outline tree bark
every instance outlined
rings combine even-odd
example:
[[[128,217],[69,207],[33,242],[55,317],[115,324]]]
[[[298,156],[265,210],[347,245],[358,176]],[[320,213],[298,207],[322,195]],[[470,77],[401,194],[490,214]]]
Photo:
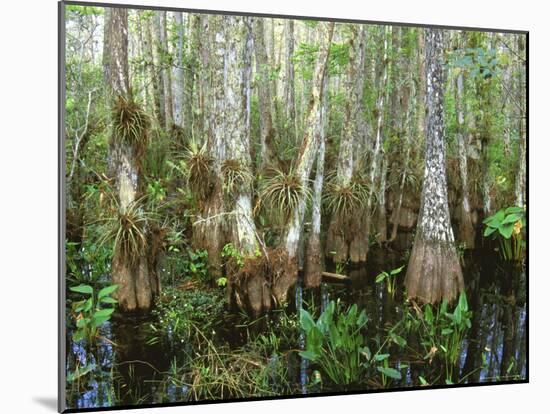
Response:
[[[104,73],[112,95],[126,99],[131,99],[128,66],[128,9],[113,8],[109,11],[105,25],[105,36],[108,47],[104,52]],[[133,261],[116,251],[113,257],[112,266],[112,278],[114,283],[120,286],[115,294],[119,302],[119,306],[123,311],[148,310],[152,303],[153,297],[150,278],[145,254]],[[127,208],[135,201],[138,189],[139,169],[139,154],[136,148],[124,143],[117,143],[118,140],[113,140],[110,150],[115,170],[115,178],[120,214],[124,214]]]
[[[317,28],[321,43],[315,67],[312,86],[312,94],[306,124],[306,128],[298,156],[294,164],[294,169],[303,186],[308,186],[309,176],[317,153],[321,128],[321,113],[319,109],[323,92],[324,79],[327,69],[327,64],[334,27],[334,23],[319,22]],[[276,280],[273,286],[272,291],[277,303],[286,303],[288,291],[296,282],[298,277],[297,258],[298,247],[302,234],[307,201],[306,197],[302,196],[297,209],[292,213],[283,238],[283,247],[288,257],[288,267],[283,275]]]
[[[357,139],[357,119],[362,116],[360,109],[360,103],[362,96],[362,90],[358,86],[358,78],[362,78],[363,74],[358,69],[358,56],[362,52],[358,47],[358,27],[355,23],[348,26],[350,33],[348,41],[349,47],[349,60],[347,69],[346,92],[346,99],[344,107],[344,120],[339,149],[336,168],[336,177],[337,185],[344,187],[350,186],[354,169],[354,145]],[[357,231],[355,217],[344,217],[338,212],[333,212],[331,218],[327,235],[326,252],[335,263],[343,263],[348,259],[349,245],[351,239]]]
[[[518,169],[516,176],[515,191],[516,205],[523,207],[525,206],[526,178],[526,162],[527,144],[526,129],[525,125],[526,113],[525,107],[526,101],[525,89],[526,85],[526,62],[525,55],[526,51],[525,40],[525,35],[517,35],[517,47],[520,60],[518,90],[518,102],[520,102],[520,107],[518,111],[519,148],[518,150],[519,154]]]
[[[408,297],[427,303],[435,303],[445,299],[452,302],[464,288],[464,282],[454,242],[454,238],[451,226],[447,195],[445,142],[444,137],[444,110],[443,106],[444,92],[443,51],[442,31],[438,29],[425,29],[426,55],[427,114],[426,125],[426,148],[424,178],[419,219],[414,243],[409,262],[405,281]]]
[[[294,19],[287,19],[285,22],[285,39],[286,43],[285,52],[285,72],[284,95],[287,128],[288,132],[288,139],[294,142],[298,145],[297,138],[296,111],[295,94],[295,82],[293,57],[294,53],[294,44],[295,40],[294,35]]]
[[[322,195],[324,178],[325,144],[326,139],[325,134],[328,117],[328,76],[326,73],[324,81],[322,99],[322,103],[319,109],[321,111],[320,116],[319,146],[317,156],[315,180],[313,186],[311,230],[306,247],[306,254],[304,270],[304,285],[308,288],[314,288],[320,286],[322,279],[322,275],[324,259],[323,250],[321,247],[321,211]]]
[[[265,42],[264,18],[256,17],[253,21],[253,31],[256,66],[256,71],[257,77],[255,86],[258,92],[258,100],[260,119],[260,170],[273,164],[274,160],[273,146],[275,141],[276,133],[273,123],[272,104],[272,98],[269,75],[270,73],[270,67]]]
[[[183,16],[182,12],[173,12],[173,19],[176,30],[177,42],[176,40],[175,60],[172,65],[172,86],[173,112],[174,124],[178,127],[183,129],[185,126],[183,105],[184,99],[184,94],[186,81],[184,73],[184,37]]]
[[[166,11],[155,11],[155,27],[157,39],[157,48],[159,59],[159,67],[162,83],[162,88],[163,92],[162,96],[164,105],[164,126],[166,129],[170,128],[173,122],[172,93],[169,67],[170,66],[167,39],[166,22]]]
[[[457,138],[460,174],[462,199],[460,206],[459,226],[458,235],[459,240],[462,241],[467,249],[473,249],[475,246],[475,231],[473,226],[470,206],[468,182],[468,170],[467,147],[465,125],[465,119],[463,107],[463,99],[464,79],[463,72],[461,69],[455,79],[455,99],[456,103],[457,133]]]

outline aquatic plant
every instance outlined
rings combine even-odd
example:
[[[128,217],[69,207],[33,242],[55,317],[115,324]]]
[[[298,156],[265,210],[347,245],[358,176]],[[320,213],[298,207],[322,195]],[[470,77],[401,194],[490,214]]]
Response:
[[[268,177],[262,180],[258,197],[258,203],[255,210],[259,207],[263,206],[271,210],[276,217],[283,222],[287,220],[293,212],[297,209],[301,199],[305,196],[306,200],[311,198],[311,191],[308,185],[304,185],[296,173],[291,168],[288,173],[278,169],[271,169]]]
[[[376,276],[375,283],[380,283],[385,282],[387,293],[393,298],[394,298],[396,287],[396,283],[397,277],[401,272],[405,266],[401,266],[401,267],[394,269],[389,272],[383,271]]]
[[[76,322],[76,329],[73,335],[73,340],[78,341],[85,339],[91,344],[97,335],[99,327],[104,323],[110,319],[111,315],[115,310],[114,305],[118,302],[110,296],[117,290],[118,285],[110,285],[102,288],[95,296],[93,286],[82,284],[81,285],[70,287],[70,291],[84,295],[84,299],[77,301],[72,304],[72,309],[74,313]]]
[[[346,311],[342,310],[340,304],[331,300],[324,312],[315,321],[310,313],[304,309],[300,309],[300,325],[306,336],[306,349],[300,352],[300,356],[311,361],[335,384],[347,385],[359,382],[365,376],[366,368],[364,364],[369,353],[364,336],[361,331],[367,323],[367,316],[365,310],[359,312],[356,304],[349,307]]]
[[[449,303],[445,300],[437,307],[427,304],[421,308],[414,304],[413,309],[405,308],[404,318],[393,330],[398,331],[398,325],[405,326],[408,333],[414,332],[418,335],[424,350],[424,359],[430,362],[435,358],[441,359],[445,365],[447,381],[452,381],[460,354],[461,348],[468,330],[471,326],[472,313],[469,309],[465,292],[461,292],[458,302],[452,312],[449,311]]]
[[[498,239],[499,243],[499,251],[503,260],[508,261],[520,262],[523,258],[525,254],[526,242],[524,239],[524,233],[526,225],[526,212],[523,207],[513,206],[498,211],[493,215],[486,218],[483,222],[486,226],[484,232],[484,237],[490,237],[494,240]]]
[[[158,323],[154,324],[154,328],[149,342],[157,342],[169,336],[174,340],[184,342],[200,339],[193,336],[193,326],[198,325],[206,332],[212,333],[221,328],[224,320],[223,315],[225,311],[226,300],[222,291],[218,289],[196,289],[194,285],[185,283],[177,287],[165,287],[157,301],[156,307],[152,312],[158,316]]]

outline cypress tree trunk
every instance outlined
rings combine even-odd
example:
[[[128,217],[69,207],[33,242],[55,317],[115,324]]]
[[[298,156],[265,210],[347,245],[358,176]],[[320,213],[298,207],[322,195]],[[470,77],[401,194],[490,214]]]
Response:
[[[104,58],[104,66],[107,83],[110,87],[112,95],[118,99],[131,100],[128,67],[128,9],[111,8],[105,24],[105,36],[108,47],[105,51]],[[150,308],[153,297],[152,286],[149,275],[145,249],[140,257],[130,258],[122,254],[120,249],[116,249],[112,260],[112,278],[114,283],[119,285],[116,295],[121,309],[125,311],[146,310]],[[117,131],[113,127],[113,138],[110,148],[110,156],[114,165],[119,214],[123,216],[135,201],[138,188],[140,150],[124,140],[116,139]],[[140,132],[146,135],[146,130]]]
[[[464,282],[454,242],[454,238],[451,226],[447,195],[445,142],[444,137],[444,110],[443,106],[444,90],[443,51],[442,32],[438,29],[425,29],[426,53],[427,116],[426,125],[426,144],[425,167],[420,212],[415,239],[408,266],[405,283],[408,297],[417,299],[426,303],[435,303],[445,299],[452,302],[464,288]]]
[[[360,111],[360,100],[362,96],[362,89],[358,89],[358,78],[362,78],[363,74],[358,69],[358,56],[361,52],[358,48],[359,41],[357,41],[358,27],[355,23],[348,26],[350,33],[349,42],[349,60],[347,69],[346,92],[346,99],[344,107],[344,121],[339,148],[335,181],[336,188],[350,188],[354,167],[354,145],[357,138],[357,118],[362,115]],[[349,244],[354,234],[355,216],[345,216],[339,211],[333,211],[327,235],[326,253],[331,256],[333,261],[337,263],[345,262],[348,258]]]
[[[520,108],[518,112],[519,148],[519,155],[518,170],[516,176],[515,189],[516,205],[523,207],[525,204],[526,168],[526,138],[527,140],[526,134],[525,119],[526,115],[525,104],[526,99],[525,92],[526,80],[525,39],[525,35],[517,35],[517,48],[521,61],[519,70],[518,93],[518,102],[520,102]]]
[[[295,160],[294,169],[301,182],[302,186],[308,186],[309,176],[317,153],[321,128],[321,113],[319,109],[323,93],[324,79],[327,68],[327,64],[334,27],[334,23],[327,23],[319,22],[317,28],[321,45],[315,67],[312,85],[312,94],[306,122],[306,126],[304,135],[297,159]],[[289,288],[296,283],[298,276],[297,256],[299,244],[302,234],[307,202],[306,196],[302,196],[297,209],[292,213],[283,237],[282,247],[287,255],[288,260],[287,267],[282,275],[276,279],[272,289],[273,296],[278,303],[285,303]]]
[[[288,135],[288,139],[294,141],[298,146],[297,137],[296,112],[295,95],[295,88],[294,63],[292,60],[294,52],[294,19],[287,19],[285,22],[285,39],[286,43],[285,54],[285,72],[284,97]]]
[[[457,137],[460,175],[461,183],[462,201],[460,204],[460,209],[458,239],[464,243],[467,249],[473,249],[475,246],[475,233],[472,221],[469,196],[468,181],[468,171],[467,148],[463,106],[463,72],[461,69],[455,80],[455,88],[457,127]]]
[[[162,93],[164,113],[164,127],[168,129],[172,126],[173,120],[172,96],[170,72],[168,68],[170,64],[167,40],[166,21],[166,11],[155,11],[155,25],[157,40],[157,47],[159,59],[159,68],[161,76],[163,93]]]
[[[205,144],[212,159],[211,174],[213,178],[212,190],[202,202],[200,208],[201,218],[195,222],[193,237],[197,246],[207,250],[209,259],[209,273],[214,278],[221,276],[221,264],[220,253],[226,238],[226,229],[224,211],[223,183],[221,177],[221,167],[225,157],[225,95],[224,90],[226,34],[224,28],[224,16],[210,15],[203,18],[203,36],[209,41],[204,43],[202,47],[203,70],[201,76],[204,123],[206,140]]]
[[[175,25],[177,37],[175,55],[175,60],[172,65],[172,87],[173,109],[174,124],[181,129],[185,127],[183,107],[185,86],[184,63],[184,37],[183,16],[182,12],[173,12],[173,20]]]
[[[260,169],[269,166],[274,162],[274,154],[272,150],[274,144],[276,131],[273,125],[272,104],[272,97],[269,76],[270,67],[265,42],[264,18],[253,18],[253,32],[257,77],[255,87],[258,91],[258,100],[260,119]]]
[[[324,178],[325,144],[326,137],[325,132],[328,119],[328,75],[325,76],[322,99],[322,103],[319,109],[321,111],[320,118],[319,147],[317,155],[316,172],[313,187],[311,230],[306,247],[306,254],[304,270],[304,285],[308,288],[312,288],[320,286],[322,279],[323,262],[324,260],[323,251],[321,247],[321,211],[322,195]]]

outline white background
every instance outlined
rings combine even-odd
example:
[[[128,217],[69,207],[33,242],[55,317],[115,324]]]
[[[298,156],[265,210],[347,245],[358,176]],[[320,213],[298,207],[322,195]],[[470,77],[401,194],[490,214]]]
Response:
[[[57,387],[57,233],[57,5],[55,0],[3,0],[0,27],[0,242],[0,330],[0,412],[54,413]],[[530,135],[529,139],[530,195],[529,217],[530,245],[530,385],[494,386],[476,388],[378,394],[158,409],[158,413],[206,413],[217,412],[234,413],[314,412],[374,412],[471,413],[490,410],[498,413],[547,412],[549,388],[549,340],[548,296],[550,289],[547,268],[549,257],[545,235],[548,231],[547,207],[549,188],[546,177],[548,171],[549,73],[549,15],[542,1],[469,0],[437,1],[406,0],[362,1],[358,0],[316,1],[278,0],[274,1],[232,0],[175,1],[165,0],[135,0],[127,3],[153,5],[388,21],[530,30]]]

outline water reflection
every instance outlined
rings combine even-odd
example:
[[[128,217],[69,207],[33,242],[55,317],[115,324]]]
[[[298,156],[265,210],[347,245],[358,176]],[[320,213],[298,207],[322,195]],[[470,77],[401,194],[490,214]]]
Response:
[[[150,326],[154,321],[150,316],[119,317],[103,326],[100,333],[102,338],[94,349],[68,339],[67,373],[92,367],[93,375],[86,375],[67,384],[68,406],[76,408],[104,407],[125,404],[181,402],[189,398],[188,389],[167,380],[171,369],[185,365],[190,345],[172,341],[169,327],[166,341],[153,341]],[[527,373],[526,286],[526,272],[485,261],[479,257],[469,257],[464,272],[469,306],[473,312],[472,325],[462,345],[453,381],[468,383],[524,379]],[[351,285],[324,284],[317,293],[321,310],[325,309],[329,300],[338,298],[346,303],[356,303],[367,311],[369,318],[367,333],[370,341],[381,337],[403,317],[403,284],[404,272],[398,276],[397,290],[392,298],[381,283],[375,283],[376,275],[383,270],[387,271],[402,266],[398,256],[386,255],[374,256],[368,266],[345,270],[352,280]],[[402,369],[402,379],[394,382],[393,386],[417,386],[419,377],[438,378],[438,383],[444,383],[445,378],[437,373],[442,369],[415,354],[391,347],[392,356],[397,358],[397,367]],[[313,374],[304,358],[287,358],[290,365],[288,371],[296,383],[296,389],[305,394],[308,390],[308,380]],[[295,292],[295,308],[298,312],[303,307],[303,289],[299,284]],[[235,330],[230,329],[225,333],[221,331],[215,335],[228,335],[217,339],[227,342],[235,341]],[[413,334],[407,341],[410,349],[423,349]],[[304,338],[301,334],[295,347],[304,349]],[[275,366],[279,361],[274,359],[270,362]],[[277,389],[276,384],[272,384],[272,389]],[[378,387],[374,382],[372,388]]]

